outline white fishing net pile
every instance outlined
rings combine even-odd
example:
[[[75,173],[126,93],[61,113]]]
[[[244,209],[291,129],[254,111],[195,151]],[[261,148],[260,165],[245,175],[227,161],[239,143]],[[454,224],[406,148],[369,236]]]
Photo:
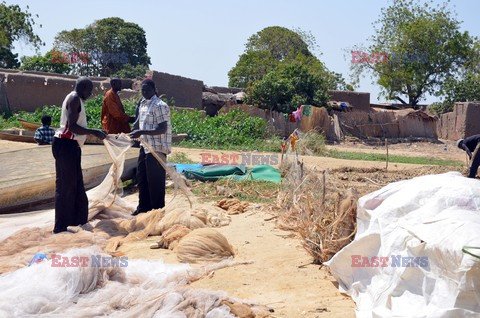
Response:
[[[189,288],[186,283],[199,279],[210,271],[235,264],[229,261],[208,267],[203,267],[196,270],[185,264],[171,265],[164,264],[161,260],[128,260],[128,267],[99,267],[91,266],[91,255],[109,256],[96,247],[75,249],[61,255],[71,260],[73,256],[89,258],[89,265],[85,267],[52,267],[52,260],[26,267],[0,277],[0,317],[92,317],[99,316],[124,317],[152,317],[161,318],[206,317],[210,318],[225,317],[234,317],[227,306],[221,305],[221,301],[229,298],[225,293]]]

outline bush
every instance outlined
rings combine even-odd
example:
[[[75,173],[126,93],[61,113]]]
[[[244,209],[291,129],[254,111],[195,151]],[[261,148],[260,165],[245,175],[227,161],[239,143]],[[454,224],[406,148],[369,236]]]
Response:
[[[265,120],[259,117],[249,115],[241,110],[237,109],[231,111],[226,114],[222,113],[214,117],[205,117],[203,113],[197,110],[190,111],[179,109],[172,107],[172,112],[171,116],[173,133],[188,133],[188,138],[182,143],[186,146],[205,147],[214,149],[225,148],[234,148],[241,146],[252,148],[259,145],[259,141],[266,139],[267,124]]]

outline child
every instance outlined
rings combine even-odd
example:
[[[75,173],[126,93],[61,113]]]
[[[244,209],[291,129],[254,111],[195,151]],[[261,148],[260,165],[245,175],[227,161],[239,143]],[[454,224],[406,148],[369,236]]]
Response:
[[[42,123],[42,127],[38,128],[35,132],[34,138],[38,145],[43,145],[52,144],[53,138],[55,132],[51,127],[50,129],[51,121],[51,117],[48,115],[44,115],[41,119]]]

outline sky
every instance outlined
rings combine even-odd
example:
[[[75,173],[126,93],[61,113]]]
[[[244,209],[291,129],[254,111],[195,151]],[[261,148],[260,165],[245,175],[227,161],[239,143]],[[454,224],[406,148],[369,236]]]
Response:
[[[310,31],[316,39],[321,54],[319,58],[324,62],[328,69],[342,74],[346,80],[350,82],[351,48],[355,45],[365,44],[367,39],[373,34],[373,24],[378,18],[382,8],[390,3],[386,0],[372,0],[368,1],[350,0],[295,0],[245,0],[241,1],[219,0],[190,0],[162,1],[138,0],[134,1],[118,0],[60,2],[49,0],[13,1],[7,0],[6,4],[18,4],[25,10],[28,4],[30,13],[39,15],[34,30],[46,44],[41,50],[42,55],[51,49],[56,34],[61,31],[84,27],[96,20],[109,17],[119,17],[129,22],[137,23],[145,30],[148,44],[147,51],[151,59],[150,69],[200,80],[209,86],[228,86],[228,72],[236,63],[243,52],[248,38],[267,26],[281,26],[292,29],[300,28],[305,31]],[[480,0],[451,0],[451,6],[457,14],[457,18],[462,22],[461,29],[475,36],[480,36],[480,20],[477,15],[480,10]],[[387,102],[379,95],[380,89],[367,74],[356,90],[362,92],[371,92],[371,102]],[[15,44],[14,52],[21,56],[35,54],[31,46],[21,42]],[[423,103],[435,102],[437,98],[429,96]]]

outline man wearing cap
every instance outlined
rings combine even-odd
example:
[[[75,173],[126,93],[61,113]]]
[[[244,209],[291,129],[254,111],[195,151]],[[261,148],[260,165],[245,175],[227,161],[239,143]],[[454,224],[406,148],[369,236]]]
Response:
[[[166,163],[166,157],[171,151],[171,130],[170,111],[169,106],[158,97],[156,93],[155,83],[150,79],[145,79],[142,83],[142,92],[143,98],[139,101],[137,122],[134,124],[135,130],[130,133],[130,138],[140,138],[142,142],[147,143]],[[139,191],[139,203],[137,209],[132,215],[147,212],[153,209],[163,208],[165,205],[165,187],[166,171],[152,154],[142,144],[137,165],[137,180]]]
[[[471,161],[470,167],[470,171],[468,177],[471,178],[475,178],[478,168],[480,164],[480,156],[478,148],[480,148],[480,133],[457,141],[457,147],[467,152],[468,155]]]

